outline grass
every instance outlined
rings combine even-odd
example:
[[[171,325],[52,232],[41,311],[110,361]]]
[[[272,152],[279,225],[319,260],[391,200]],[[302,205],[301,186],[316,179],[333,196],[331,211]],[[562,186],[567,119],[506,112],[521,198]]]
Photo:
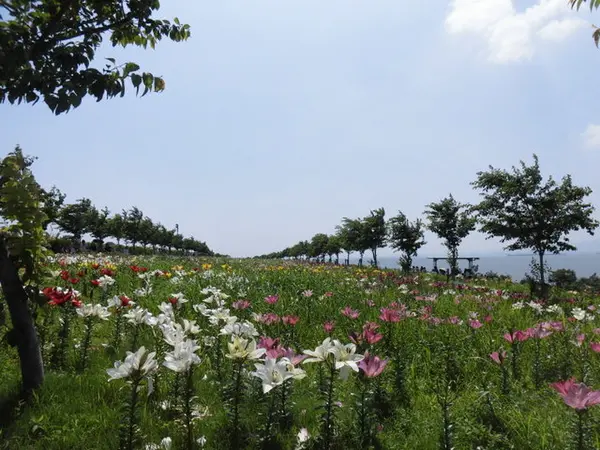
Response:
[[[572,447],[576,415],[548,385],[572,376],[600,389],[600,356],[589,349],[589,343],[599,339],[597,313],[589,311],[591,321],[573,320],[572,309],[598,304],[598,298],[582,294],[558,293],[544,307],[557,303],[561,310],[537,312],[533,307],[514,308],[512,303],[528,301],[524,287],[501,281],[478,280],[449,286],[430,274],[408,279],[393,271],[276,262],[204,261],[152,257],[128,259],[118,257],[93,268],[94,258],[73,260],[62,269],[81,279],[74,287],[82,291],[82,302],[105,304],[111,296],[125,294],[157,316],[160,304],[179,291],[189,300],[176,315],[197,321],[202,330],[195,338],[201,345],[201,362],[194,370],[194,401],[209,413],[194,423],[194,435],[206,437],[205,449],[231,449],[231,387],[234,363],[226,357],[228,337],[222,337],[217,350],[204,340],[216,336],[219,329],[192,308],[209,296],[201,290],[212,286],[229,295],[226,305],[243,298],[252,303],[250,310],[231,310],[231,314],[254,323],[261,336],[274,337],[299,352],[317,347],[328,335],[322,324],[335,321],[332,337],[348,344],[351,332],[360,332],[365,322],[376,322],[383,339],[371,345],[360,344],[357,353],[369,352],[390,360],[383,373],[369,384],[379,386],[381,397],[368,407],[373,433],[372,448],[394,449],[440,449],[448,442],[455,449],[564,449]],[[65,369],[53,370],[48,362],[59,341],[61,307],[44,306],[37,318],[40,333],[44,333],[47,374],[43,387],[27,403],[18,403],[18,361],[15,350],[3,342],[0,346],[0,449],[117,449],[130,386],[123,380],[108,381],[107,368],[141,345],[156,351],[161,334],[151,327],[143,325],[133,349],[133,325],[123,325],[120,347],[111,348],[115,327],[115,315],[95,325],[87,368],[82,374],[76,370],[84,334],[83,319],[72,317]],[[303,364],[307,377],[294,381],[285,404],[291,415],[287,422],[276,414],[268,443],[263,440],[269,402],[273,395],[280,402],[281,385],[263,395],[260,380],[250,375],[255,365],[245,362],[239,448],[296,448],[299,429],[306,428],[311,436],[303,448],[321,448],[323,400],[320,394],[320,364]],[[145,388],[141,393],[138,449],[171,436],[174,448],[186,448],[181,411],[165,406],[165,401],[175,401],[175,373],[161,366],[156,391],[148,397]],[[352,372],[347,382],[336,377],[334,395],[335,431],[331,449],[364,448],[359,439],[357,411],[365,376]],[[530,328],[544,321],[560,321],[565,329],[542,339],[530,338],[519,347],[517,378],[511,369],[513,353],[504,333]],[[129,266],[134,264],[163,272],[151,278],[152,292],[144,297],[133,294],[143,283]],[[501,369],[488,355],[502,348],[508,351],[509,394],[502,393]],[[599,414],[591,407],[586,438],[590,449],[600,446]],[[254,314],[298,315],[298,325],[262,324]],[[116,282],[106,290],[91,287],[90,281],[99,278],[102,267],[113,269]],[[380,308],[405,309],[406,317],[396,324],[380,320]],[[58,276],[48,280],[47,286],[68,286],[68,282]],[[353,320],[340,312],[347,306],[361,313]],[[277,294],[279,301],[272,306],[262,299]],[[577,334],[587,335],[582,346],[575,345]],[[444,427],[444,399],[448,405]]]

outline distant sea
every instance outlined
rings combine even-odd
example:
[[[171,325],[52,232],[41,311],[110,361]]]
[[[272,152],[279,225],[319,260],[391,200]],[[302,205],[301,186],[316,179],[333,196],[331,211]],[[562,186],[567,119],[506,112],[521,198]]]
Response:
[[[491,271],[501,275],[507,275],[517,282],[523,279],[530,270],[530,265],[533,255],[514,254],[479,256],[479,260],[474,262],[479,266],[479,273],[484,274]],[[545,259],[551,270],[562,269],[570,269],[575,271],[578,277],[588,277],[595,273],[600,274],[600,254],[595,253],[573,252],[556,255],[548,255]],[[398,256],[383,256],[379,258],[381,267],[390,268],[398,268]],[[429,272],[433,267],[433,261],[424,257],[418,257],[413,260],[413,265],[426,267]],[[438,268],[448,268],[447,261],[439,260]],[[371,258],[370,253],[366,253],[364,260],[365,264],[369,262]],[[461,269],[467,268],[467,261],[459,261]],[[351,262],[356,262],[355,258],[351,258]],[[478,256],[466,254],[463,256]]]

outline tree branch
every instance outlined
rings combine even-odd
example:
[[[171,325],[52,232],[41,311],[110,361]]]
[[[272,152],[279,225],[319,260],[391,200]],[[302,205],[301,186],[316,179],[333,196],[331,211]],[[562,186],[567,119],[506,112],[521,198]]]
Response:
[[[46,42],[49,36],[56,31],[57,26],[64,16],[67,10],[70,9],[74,0],[66,0],[61,3],[61,7],[50,21],[47,27],[43,31],[40,37],[32,46],[28,56],[28,60],[33,60],[37,56],[38,52],[42,52],[48,48],[53,44],[54,41]]]
[[[55,41],[58,42],[84,36],[89,36],[93,34],[101,33],[124,25],[131,21],[135,18],[135,14],[129,13],[120,20],[99,27],[93,28],[89,28],[61,37]]]

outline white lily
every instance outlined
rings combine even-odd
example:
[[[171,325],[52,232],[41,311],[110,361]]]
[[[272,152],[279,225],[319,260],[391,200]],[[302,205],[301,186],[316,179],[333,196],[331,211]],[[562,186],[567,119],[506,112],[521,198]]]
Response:
[[[197,344],[195,340],[186,339],[176,344],[173,351],[166,353],[165,357],[164,366],[175,372],[186,372],[194,365],[200,364],[201,360],[199,356],[194,353],[200,348]]]
[[[317,347],[314,351],[308,350],[304,350],[306,351],[302,352],[310,357],[302,362],[304,363],[321,362],[326,361],[329,357],[330,353],[330,349],[335,345],[331,342],[331,338],[327,337],[322,343],[321,345]]]
[[[266,349],[262,348],[257,349],[256,342],[252,339],[247,339],[236,336],[232,336],[232,341],[228,343],[229,354],[225,357],[232,359],[247,359],[251,360],[258,359],[266,353]]]
[[[288,369],[287,365],[289,361],[285,361],[285,357],[278,361],[274,358],[266,357],[264,364],[259,363],[255,364],[256,370],[255,372],[251,372],[252,375],[261,379],[262,383],[263,393],[269,393],[273,388],[282,384],[288,379],[292,378],[293,375],[286,369]]]
[[[340,379],[346,380],[351,370],[358,372],[359,368],[357,363],[364,359],[363,355],[356,354],[356,346],[351,343],[343,345],[339,340],[334,340],[333,345],[329,350],[330,353],[334,355],[335,361],[335,369],[340,370]]]

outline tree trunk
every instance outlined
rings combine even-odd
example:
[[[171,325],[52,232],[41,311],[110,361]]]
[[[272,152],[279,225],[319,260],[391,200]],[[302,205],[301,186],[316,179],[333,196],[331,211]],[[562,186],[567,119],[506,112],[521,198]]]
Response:
[[[0,238],[0,283],[8,306],[13,328],[14,338],[19,353],[23,392],[28,393],[41,386],[44,378],[44,370],[38,338],[34,323],[28,307],[28,297],[18,273],[18,271],[9,255],[4,238]]]
[[[540,269],[539,267],[540,281],[540,295],[543,300],[547,295],[547,288],[545,280],[544,254],[543,250],[538,252],[539,259]]]
[[[377,255],[377,248],[371,248],[372,252],[374,265],[377,269],[378,266]]]
[[[450,259],[449,263],[450,267],[450,272],[448,275],[448,279],[450,279],[450,277],[454,280],[458,270],[458,248],[451,248],[450,251]]]

